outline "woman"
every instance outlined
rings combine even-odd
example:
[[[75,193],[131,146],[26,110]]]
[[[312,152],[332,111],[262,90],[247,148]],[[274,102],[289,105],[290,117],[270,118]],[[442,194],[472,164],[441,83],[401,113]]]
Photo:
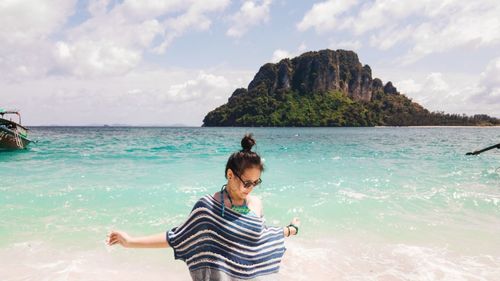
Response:
[[[193,280],[246,280],[273,273],[278,272],[280,262],[285,250],[283,238],[298,234],[299,218],[294,218],[289,226],[281,228],[264,226],[262,203],[257,197],[250,195],[254,188],[262,182],[260,177],[264,167],[260,157],[257,153],[250,151],[255,142],[251,134],[244,136],[241,142],[242,150],[234,153],[230,156],[226,164],[225,175],[227,182],[220,191],[211,196],[207,195],[199,200],[195,205],[188,218],[183,224],[164,233],[143,237],[132,237],[123,231],[114,231],[109,234],[107,241],[108,245],[120,244],[125,247],[132,248],[162,248],[173,247],[175,258],[183,260],[187,263]]]

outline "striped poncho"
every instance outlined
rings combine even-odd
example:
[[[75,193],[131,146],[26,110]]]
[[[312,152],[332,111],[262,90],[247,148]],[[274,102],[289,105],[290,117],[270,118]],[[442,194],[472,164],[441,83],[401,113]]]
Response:
[[[207,195],[196,203],[187,219],[183,224],[168,231],[166,235],[168,243],[174,250],[175,259],[181,259],[187,263],[193,280],[230,280],[249,279],[268,274],[278,272],[281,259],[285,251],[283,229],[278,227],[266,227],[262,218],[239,214],[226,207],[223,217],[222,213],[222,205],[211,196]]]

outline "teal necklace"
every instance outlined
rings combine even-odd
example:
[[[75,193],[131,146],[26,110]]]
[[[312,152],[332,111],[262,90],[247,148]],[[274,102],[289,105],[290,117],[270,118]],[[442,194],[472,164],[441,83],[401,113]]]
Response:
[[[234,205],[228,191],[227,192],[226,185],[223,185],[223,186],[220,193],[221,197],[222,209],[222,216],[224,216],[224,212],[225,208],[224,199],[223,193],[225,192],[226,193],[231,204],[231,210],[232,210],[240,214],[246,215],[251,212],[251,209],[247,206],[246,199],[244,199],[243,205]]]

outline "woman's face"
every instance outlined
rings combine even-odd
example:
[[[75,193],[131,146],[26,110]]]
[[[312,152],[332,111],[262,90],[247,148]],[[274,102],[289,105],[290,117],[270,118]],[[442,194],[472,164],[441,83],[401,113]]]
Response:
[[[250,185],[250,187],[246,188],[244,183],[247,182],[255,183],[255,182],[259,181],[261,174],[261,170],[257,167],[252,167],[244,170],[243,174],[238,177],[238,175],[234,173],[230,170],[228,170],[229,185],[232,190],[232,196],[240,199],[244,199],[253,191],[254,185]]]

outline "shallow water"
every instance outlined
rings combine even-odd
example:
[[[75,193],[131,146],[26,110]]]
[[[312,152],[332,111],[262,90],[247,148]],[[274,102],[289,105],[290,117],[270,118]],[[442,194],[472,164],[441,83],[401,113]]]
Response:
[[[40,272],[46,280],[95,280],[115,278],[137,281],[144,267],[148,268],[147,280],[163,280],[168,275],[177,280],[190,279],[183,262],[173,261],[172,250],[133,250],[104,247],[105,234],[112,229],[124,230],[135,236],[162,232],[182,222],[197,199],[205,194],[217,191],[225,181],[224,168],[229,154],[239,148],[239,141],[245,132],[253,132],[258,143],[256,150],[265,160],[266,171],[262,174],[263,184],[253,192],[262,197],[268,225],[286,225],[294,215],[302,219],[300,235],[287,242],[287,251],[280,276],[299,281],[313,276],[316,280],[494,280],[500,273],[500,151],[495,149],[476,156],[465,156],[466,152],[482,148],[500,142],[500,128],[32,128],[30,137],[38,142],[25,151],[0,153],[0,259],[6,266],[0,269],[0,280],[40,280]]]

